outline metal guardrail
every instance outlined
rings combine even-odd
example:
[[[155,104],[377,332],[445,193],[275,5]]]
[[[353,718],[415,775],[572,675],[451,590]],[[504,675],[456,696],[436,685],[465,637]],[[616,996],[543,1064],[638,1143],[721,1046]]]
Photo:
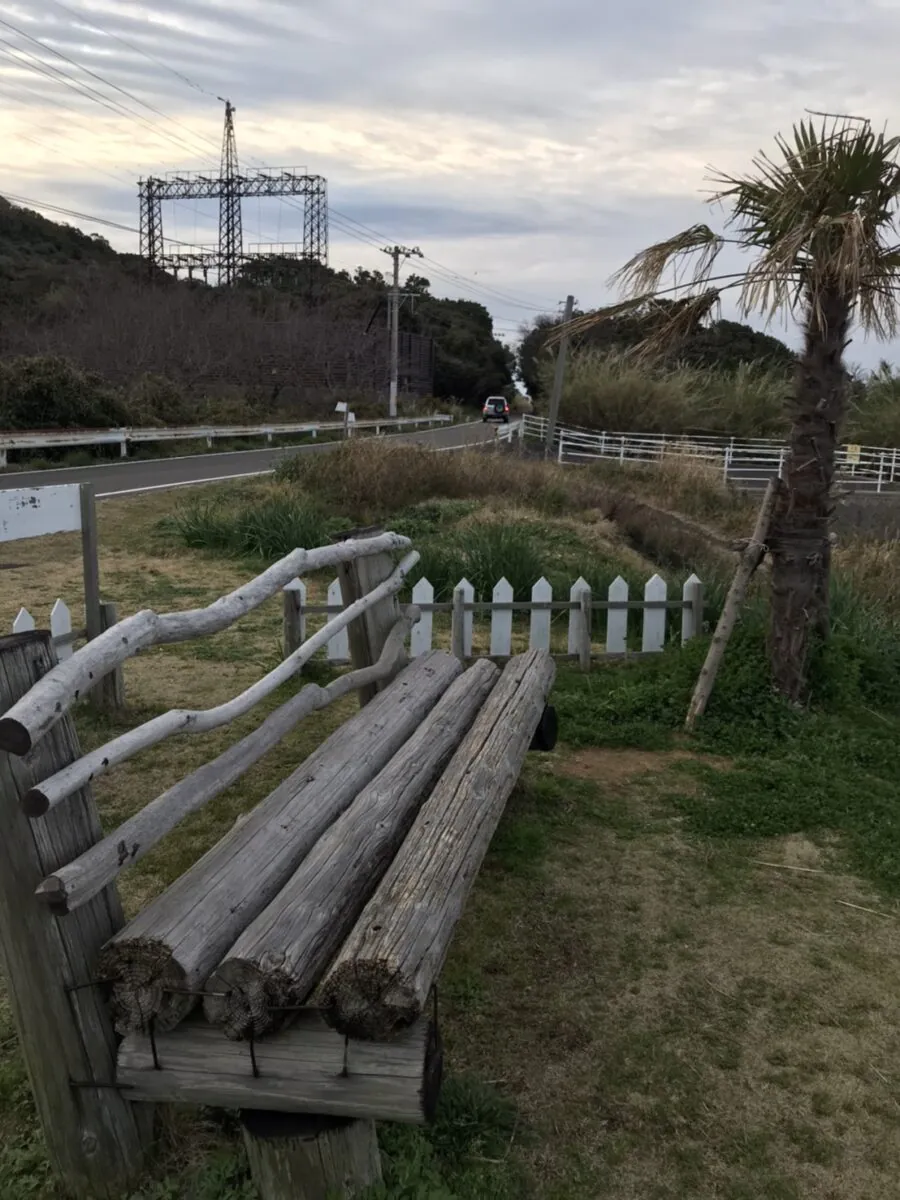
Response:
[[[346,423],[342,420],[331,422],[270,423],[226,426],[126,427],[103,429],[34,430],[24,431],[0,431],[0,467],[6,467],[8,451],[13,450],[108,445],[119,445],[121,458],[127,457],[129,443],[204,440],[210,448],[216,439],[263,437],[269,442],[280,436],[309,434],[315,438],[320,432],[343,431]],[[372,428],[378,435],[383,428],[411,427],[449,423],[454,419],[451,415],[435,413],[419,417],[389,418],[354,421],[353,430]]]
[[[703,462],[722,471],[723,479],[739,486],[763,485],[774,474],[781,475],[788,452],[785,443],[770,439],[746,439],[706,436],[629,433],[587,430],[575,427],[558,426],[554,438],[554,452],[558,462],[565,464],[585,463],[594,460],[611,460],[623,464],[648,464],[680,458]],[[836,458],[837,473],[840,479],[860,490],[873,492],[900,491],[900,448],[845,445],[838,447]],[[527,414],[515,425],[501,427],[497,437],[507,441],[517,437],[544,441],[547,431],[547,419]]]

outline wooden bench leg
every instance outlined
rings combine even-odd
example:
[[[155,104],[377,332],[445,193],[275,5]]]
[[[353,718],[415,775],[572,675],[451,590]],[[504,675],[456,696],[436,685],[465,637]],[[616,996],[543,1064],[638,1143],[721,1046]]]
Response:
[[[245,1110],[241,1112],[244,1140],[254,1182],[263,1200],[350,1200],[383,1178],[374,1121],[277,1112]]]

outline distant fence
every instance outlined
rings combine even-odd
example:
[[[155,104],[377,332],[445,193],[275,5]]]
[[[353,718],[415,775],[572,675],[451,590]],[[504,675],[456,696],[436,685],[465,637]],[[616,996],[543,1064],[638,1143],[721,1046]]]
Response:
[[[234,425],[229,426],[127,427],[103,429],[0,431],[0,468],[7,466],[8,451],[13,450],[59,448],[83,446],[119,445],[121,458],[127,457],[129,444],[169,441],[205,441],[211,447],[214,440],[259,437],[271,442],[277,437],[307,434],[315,438],[321,432],[344,432],[347,423],[343,420],[332,422],[305,422]],[[453,422],[452,415],[435,413],[423,416],[354,421],[354,429],[373,429],[378,436],[384,428],[431,426]]]
[[[464,578],[455,587],[452,600],[435,603],[435,589],[428,579],[421,578],[412,589],[412,604],[421,611],[421,620],[410,630],[410,656],[419,657],[434,648],[436,640],[435,614],[450,617],[449,646],[457,656],[468,659],[481,656],[474,649],[475,616],[489,620],[489,646],[484,655],[502,659],[513,655],[514,615],[529,616],[527,648],[552,650],[556,659],[586,662],[624,656],[629,653],[629,611],[641,612],[640,650],[633,646],[631,653],[655,654],[662,651],[673,632],[684,644],[703,630],[703,584],[695,573],[684,582],[680,595],[670,599],[668,582],[656,573],[647,581],[639,598],[630,597],[628,582],[620,576],[611,583],[604,597],[594,597],[589,584],[581,577],[572,585],[566,598],[555,600],[552,586],[544,577],[534,584],[528,601],[515,601],[513,587],[504,577],[494,586],[490,600],[476,600],[473,585]],[[330,621],[343,610],[340,581],[336,579],[329,585],[326,604],[308,604],[306,584],[298,578],[284,589],[285,654],[289,653],[306,639],[307,616],[326,615]],[[342,627],[326,644],[325,654],[329,662],[340,664],[350,660],[350,646],[347,629]],[[567,625],[566,651],[553,651],[552,623],[554,615],[565,616]],[[605,635],[595,643],[596,613],[605,614]],[[670,627],[669,614],[678,618],[677,631]],[[515,653],[526,648],[517,644]]]
[[[721,471],[724,479],[738,486],[762,486],[774,475],[781,475],[788,452],[785,442],[772,439],[745,439],[708,436],[653,434],[633,432],[596,431],[562,425],[557,427],[553,447],[554,456],[560,464],[582,464],[597,460],[617,461],[621,464],[654,464],[677,458],[703,462]],[[837,448],[836,465],[838,476],[858,490],[880,492],[900,490],[900,448],[846,444]],[[525,414],[519,423],[498,428],[498,439],[510,442],[514,437],[543,442],[547,435],[547,418]]]

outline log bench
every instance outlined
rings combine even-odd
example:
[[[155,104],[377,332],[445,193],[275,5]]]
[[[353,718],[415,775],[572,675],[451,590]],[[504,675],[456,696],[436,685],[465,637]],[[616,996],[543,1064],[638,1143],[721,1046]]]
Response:
[[[395,565],[390,551],[408,549],[404,538],[368,530],[304,561],[339,561],[352,621],[353,670],[325,688],[308,684],[239,742],[174,786],[104,838],[94,817],[89,831],[36,856],[27,879],[8,862],[7,900],[28,906],[27,929],[59,976],[59,997],[87,988],[73,1011],[92,1014],[101,1048],[60,1080],[60,1067],[41,1052],[25,999],[16,1009],[44,1125],[61,1111],[71,1123],[50,1143],[56,1164],[77,1196],[116,1195],[139,1168],[153,1103],[189,1103],[239,1109],[254,1178],[264,1200],[316,1200],[353,1194],[381,1177],[374,1120],[421,1123],[433,1117],[443,1070],[441,1039],[432,998],[466,900],[530,749],[553,750],[556,718],[548,703],[556,669],[548,652],[536,649],[510,659],[503,668],[486,659],[467,667],[456,655],[433,651],[408,662],[403,645],[419,613],[397,605],[397,593],[416,554]],[[3,801],[9,846],[24,845],[21,834],[68,826],[93,774],[127,758],[140,736],[81,757],[66,708],[91,670],[89,659],[55,668],[49,638],[35,655],[32,634],[18,673],[6,662],[6,746],[26,750],[36,768],[18,772]],[[183,819],[233,783],[301,719],[351,691],[358,692],[360,708],[174,883],[125,925],[115,903],[115,880]],[[76,1116],[58,1098],[81,1086],[97,1125],[105,1106],[131,1138],[126,1157],[104,1149],[117,1172],[103,1191],[103,1163],[79,1174],[72,1166]],[[205,633],[215,623],[205,609],[178,618],[145,614],[131,624],[160,643],[184,636],[188,617]],[[240,614],[280,581],[287,568],[277,565],[225,601]],[[93,921],[84,963],[52,959],[59,933],[85,928]],[[4,909],[4,934],[23,973],[29,947]],[[132,641],[112,637],[99,648],[106,664],[130,656]],[[319,632],[294,653],[300,666],[323,637]],[[102,931],[94,916],[101,902],[112,916]]]
[[[244,1135],[255,1172],[266,1179],[266,1199],[292,1196],[327,1197],[336,1188],[361,1188],[379,1178],[373,1146],[374,1119],[421,1123],[433,1116],[442,1074],[440,1034],[430,1002],[464,905],[530,748],[552,749],[557,726],[547,703],[556,668],[545,651],[529,651],[500,668],[483,659],[465,671],[453,656],[438,655],[444,692],[385,764],[367,748],[369,782],[347,767],[346,787],[357,794],[313,843],[267,905],[255,902],[242,930],[206,978],[201,1012],[178,1024],[170,1007],[154,1030],[132,1028],[119,1050],[117,1077],[134,1099],[211,1104],[245,1110]],[[397,709],[398,693],[425,670],[418,659],[352,719],[363,732],[379,711]],[[195,883],[180,897],[204,911],[211,865],[240,861],[236,855],[211,854],[194,867]],[[248,828],[260,830],[271,797],[222,841],[247,845]],[[337,732],[316,753],[327,758],[347,754],[348,740]],[[134,921],[111,942],[103,963],[114,970],[116,947],[132,942]],[[309,1124],[309,1117],[355,1118],[353,1123]],[[299,810],[315,818],[321,807],[308,797]],[[268,857],[261,852],[250,859],[253,872]],[[279,1121],[262,1121],[264,1112],[281,1112]],[[295,775],[309,782],[313,773],[301,767]],[[163,893],[161,912],[176,911]],[[147,917],[139,927],[147,938]]]

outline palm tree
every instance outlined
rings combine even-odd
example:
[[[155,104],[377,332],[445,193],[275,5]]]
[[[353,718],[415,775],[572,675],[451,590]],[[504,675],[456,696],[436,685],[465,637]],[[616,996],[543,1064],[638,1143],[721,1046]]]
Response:
[[[635,255],[612,279],[624,289],[624,301],[569,324],[573,334],[676,290],[660,286],[668,268],[690,265],[689,302],[637,349],[641,357],[670,353],[682,336],[715,307],[723,291],[736,287],[743,316],[756,311],[768,319],[788,312],[801,322],[804,335],[789,406],[789,452],[780,485],[768,547],[772,557],[771,662],[774,684],[793,702],[805,695],[811,651],[829,629],[830,517],[836,446],[846,411],[848,378],[842,359],[853,323],[883,339],[897,332],[897,275],[900,270],[900,245],[895,242],[900,179],[897,155],[900,139],[875,132],[866,119],[812,113],[822,119],[821,128],[806,119],[794,128],[791,138],[776,137],[777,155],[758,154],[747,176],[714,175],[711,202],[729,206],[725,236],[700,223]],[[753,255],[744,272],[715,275],[719,254],[729,245]]]

